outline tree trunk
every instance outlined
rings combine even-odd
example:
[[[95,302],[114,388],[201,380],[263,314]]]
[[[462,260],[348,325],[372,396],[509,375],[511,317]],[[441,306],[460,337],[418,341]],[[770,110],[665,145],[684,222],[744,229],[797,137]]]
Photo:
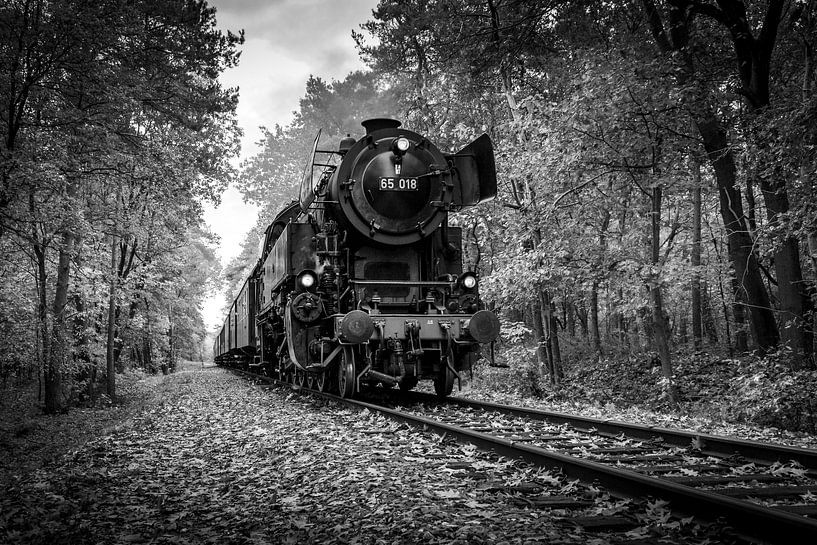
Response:
[[[61,396],[61,375],[68,351],[66,329],[65,309],[67,304],[70,275],[70,262],[73,251],[74,236],[68,231],[62,233],[62,244],[59,250],[56,283],[52,308],[53,321],[50,354],[45,383],[45,406],[47,414],[59,411],[62,407]]]
[[[579,306],[576,310],[576,315],[578,319],[581,331],[582,338],[586,340],[589,336],[588,313],[584,298],[582,298]]]
[[[714,346],[718,343],[718,333],[712,309],[711,299],[708,286],[706,282],[702,282],[701,287],[701,315],[702,327],[707,337],[709,343]]]
[[[117,373],[123,373],[125,370],[121,357],[123,349],[123,344],[119,341],[127,330],[128,327],[127,318],[123,318],[123,309],[119,304],[115,304],[114,312],[113,345],[113,360],[114,368]],[[122,277],[117,277],[117,292],[124,293]]]
[[[576,312],[575,305],[572,300],[566,300],[565,305],[565,314],[566,328],[569,336],[572,338],[576,336]]]
[[[145,333],[143,341],[143,365],[144,369],[151,373],[155,373],[156,371],[153,364],[152,357],[152,336],[150,312],[150,304],[147,298],[144,298],[145,314],[145,320],[146,324],[145,329]]]
[[[551,384],[555,384],[554,371],[554,358],[552,350],[550,325],[551,315],[552,311],[548,303],[549,297],[547,291],[539,291],[538,295],[539,303],[542,313],[542,321],[544,333],[543,342],[545,350],[545,361],[546,365],[545,369],[539,371],[541,376],[546,371]]]
[[[53,414],[61,410],[60,387],[60,368],[58,358],[52,354],[52,350],[61,348],[55,341],[52,334],[53,325],[50,321],[48,307],[47,258],[47,244],[41,238],[36,226],[32,223],[32,233],[33,251],[35,258],[37,294],[37,307],[39,343],[40,367],[42,371],[42,391],[44,403],[44,413]],[[32,217],[36,217],[36,208],[34,192],[29,192],[29,212]],[[62,271],[64,253],[60,252],[58,274]],[[58,309],[55,301],[51,311]]]
[[[811,358],[813,351],[813,306],[802,274],[798,241],[792,236],[788,236],[776,247],[774,264],[778,285],[778,296],[780,308],[781,339],[783,344],[791,350],[793,367],[814,367]],[[768,180],[763,179],[761,185],[770,225],[778,224],[781,217],[785,217],[789,210],[789,204],[783,183],[772,185]]]
[[[733,267],[738,291],[736,301],[745,302],[748,307],[753,335],[760,350],[768,350],[774,348],[779,340],[778,329],[756,257],[753,251],[754,245],[746,226],[740,193],[737,188],[736,169],[733,154],[728,145],[725,131],[713,112],[709,112],[695,121],[701,135],[709,159],[713,167],[719,191],[720,210],[727,236],[729,257]]]
[[[111,400],[115,400],[116,392],[116,384],[115,353],[114,349],[116,325],[116,294],[118,281],[116,251],[116,236],[111,236],[111,263],[109,287],[109,304],[108,309],[107,332],[106,366],[107,376],[107,393]]]
[[[808,248],[812,264],[814,275],[817,276],[817,233],[810,233],[807,238]]]
[[[174,339],[174,328],[172,312],[172,306],[168,313],[169,322],[168,333],[168,347],[169,355],[167,364],[162,366],[162,371],[165,375],[175,370],[175,362]]]
[[[536,335],[537,348],[536,352],[537,358],[537,366],[540,376],[544,376],[547,370],[547,363],[546,342],[545,331],[542,316],[541,296],[537,296],[533,302],[531,311],[535,335]]]
[[[35,237],[34,250],[36,261],[37,303],[38,329],[40,363],[39,367],[42,371],[42,390],[46,413],[53,414],[59,410],[59,398],[58,394],[59,378],[53,376],[54,369],[52,365],[51,350],[52,346],[51,339],[51,330],[47,304],[47,276],[46,261],[47,247],[43,245]]]
[[[757,206],[751,177],[747,177],[746,180],[745,197],[746,195],[747,212],[746,219],[750,236],[754,239],[757,235],[757,221],[756,217],[757,215],[756,210]]]
[[[728,353],[731,358],[734,354],[734,348],[729,315],[729,304],[732,305],[733,316],[738,327],[739,335],[737,339],[737,344],[743,346],[746,351],[746,338],[744,326],[745,324],[745,318],[742,305],[736,303],[736,298],[741,292],[738,286],[737,280],[730,270],[729,280],[733,288],[732,292],[733,296],[728,301],[724,284],[724,279],[720,268],[718,268],[718,287],[724,320],[725,333],[725,337]],[[716,237],[712,231],[711,224],[709,227],[713,247],[718,262],[724,262],[724,258],[721,255]]]
[[[812,58],[813,52],[811,44],[807,44],[804,48],[804,62],[803,97],[804,103],[811,97],[812,91]],[[807,235],[806,243],[812,266],[813,278],[817,278],[817,230],[811,230]],[[808,178],[808,166],[804,160],[800,165],[799,172],[801,183],[806,186]],[[812,140],[811,144],[816,143]]]
[[[701,189],[701,174],[700,165],[697,160],[693,160],[694,185],[693,192],[692,235],[691,262],[693,269],[691,284],[692,327],[693,345],[696,351],[701,349],[703,333],[702,326],[701,281],[700,277],[701,257],[701,211],[702,202]]]
[[[744,353],[748,352],[748,338],[746,324],[745,299],[745,292],[741,289],[741,285],[738,279],[733,276],[730,280],[733,291],[732,312],[735,325],[734,340],[734,347],[737,353]]]
[[[644,342],[639,341],[638,345],[640,350],[643,349],[645,350],[649,348],[653,342],[654,338],[654,325],[652,317],[651,308],[647,306],[641,306],[638,310],[638,319],[640,322],[642,335],[640,336]]]
[[[589,324],[590,335],[594,352],[599,356],[603,354],[601,344],[599,322],[598,293],[598,283],[595,279],[592,284],[590,295]]]
[[[504,61],[502,61],[499,68],[501,88],[507,102],[508,107],[514,122],[519,122],[521,118],[516,100],[512,92],[512,86],[510,72]],[[495,45],[499,47],[502,41],[501,30],[502,24],[499,19],[499,13],[493,0],[486,0],[491,18],[491,28],[492,30],[491,37]],[[523,139],[525,135],[520,135]]]
[[[623,288],[618,288],[617,293],[617,303],[615,307],[616,309],[613,314],[613,324],[616,331],[619,342],[624,346],[628,348],[629,338],[627,332],[627,322],[623,313],[620,309],[624,299]]]
[[[563,377],[562,361],[558,333],[558,322],[553,301],[547,290],[544,294],[545,302],[549,311],[547,323],[550,360],[551,383],[555,385],[560,384]]]
[[[668,336],[669,338],[667,323],[663,308],[662,291],[660,287],[656,285],[650,289],[650,296],[652,304],[653,329],[655,346],[661,362],[662,373],[663,377],[667,384],[667,392],[671,403],[677,403],[676,389],[674,384],[671,357],[669,347]]]
[[[677,396],[673,379],[673,372],[669,346],[669,336],[666,318],[664,312],[660,277],[656,276],[651,278],[648,286],[652,305],[653,327],[655,347],[661,361],[662,373],[667,386],[667,393],[671,404],[677,404]],[[662,194],[662,188],[657,184],[652,191],[651,208],[650,212],[651,220],[651,262],[655,270],[660,266],[660,237]]]

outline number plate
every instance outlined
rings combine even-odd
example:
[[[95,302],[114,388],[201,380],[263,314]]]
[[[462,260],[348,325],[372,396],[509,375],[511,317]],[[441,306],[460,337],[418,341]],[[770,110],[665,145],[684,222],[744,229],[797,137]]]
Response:
[[[391,177],[381,177],[378,186],[380,191],[418,191],[418,182],[417,178]]]

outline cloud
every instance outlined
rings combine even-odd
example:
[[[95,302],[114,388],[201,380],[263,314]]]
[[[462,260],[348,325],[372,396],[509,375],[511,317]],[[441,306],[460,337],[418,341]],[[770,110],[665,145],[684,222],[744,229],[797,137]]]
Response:
[[[324,51],[335,42],[338,36],[345,38],[344,45],[349,54],[355,55],[351,32],[370,17],[372,9],[377,5],[377,0],[278,0],[274,1],[252,0],[210,0],[217,10],[216,16],[220,28],[237,32],[243,29],[247,38],[264,40],[271,45],[290,50],[294,56],[314,57],[314,53]]]
[[[377,0],[277,0],[273,1],[253,0],[219,0],[212,2],[217,8],[217,18],[221,27],[236,31],[243,28],[248,36],[265,39],[274,44],[282,45],[286,44],[307,49],[320,44],[327,36],[331,38],[339,32],[348,35],[369,17],[372,9],[377,5]]]
[[[369,17],[378,0],[274,0],[215,0],[219,28],[235,31],[245,28],[245,41],[239,66],[225,73],[220,80],[225,85],[239,87],[240,93],[238,120],[246,133],[242,141],[242,156],[246,157],[256,152],[255,143],[260,137],[259,126],[286,125],[292,118],[292,112],[298,108],[298,99],[304,95],[306,80],[311,74],[329,81],[344,78],[349,72],[363,68],[350,33]]]

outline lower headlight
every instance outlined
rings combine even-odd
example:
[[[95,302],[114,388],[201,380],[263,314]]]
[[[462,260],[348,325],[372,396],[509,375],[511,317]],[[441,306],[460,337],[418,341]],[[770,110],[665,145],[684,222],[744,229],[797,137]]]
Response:
[[[459,283],[462,289],[468,290],[472,290],[476,288],[477,284],[477,278],[475,274],[471,272],[467,272],[459,277]]]

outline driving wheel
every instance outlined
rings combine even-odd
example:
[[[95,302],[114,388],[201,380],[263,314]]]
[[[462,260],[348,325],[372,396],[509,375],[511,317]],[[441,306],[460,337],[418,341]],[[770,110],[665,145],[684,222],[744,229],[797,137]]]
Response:
[[[355,368],[352,349],[346,347],[342,353],[340,362],[338,366],[338,385],[339,395],[343,398],[350,398],[354,396],[355,392]]]

